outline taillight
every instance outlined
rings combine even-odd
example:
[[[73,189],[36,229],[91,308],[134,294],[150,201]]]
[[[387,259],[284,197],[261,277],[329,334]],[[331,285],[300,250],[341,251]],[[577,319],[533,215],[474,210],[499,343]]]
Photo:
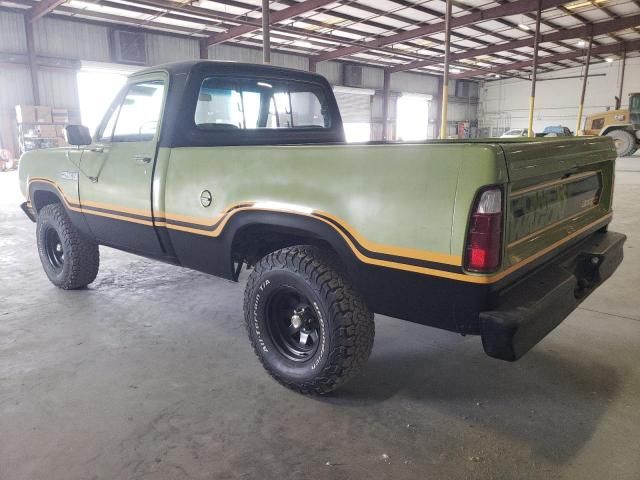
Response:
[[[478,196],[471,216],[466,247],[465,266],[467,270],[485,273],[495,271],[500,265],[502,229],[502,192],[500,188],[492,188],[481,192]]]

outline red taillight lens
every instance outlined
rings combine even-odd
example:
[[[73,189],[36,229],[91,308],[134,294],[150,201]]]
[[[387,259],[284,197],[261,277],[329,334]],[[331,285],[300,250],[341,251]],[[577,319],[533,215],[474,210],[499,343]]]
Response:
[[[482,191],[479,196],[470,219],[470,223],[466,247],[466,269],[479,272],[490,272],[496,270],[500,264],[502,229],[502,191],[498,188]]]

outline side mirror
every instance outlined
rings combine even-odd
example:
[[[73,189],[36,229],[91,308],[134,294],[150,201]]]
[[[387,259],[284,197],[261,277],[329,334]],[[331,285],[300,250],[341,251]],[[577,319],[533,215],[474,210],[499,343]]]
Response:
[[[92,141],[91,135],[88,127],[81,125],[69,125],[65,127],[65,138],[68,144],[78,146],[83,146],[90,145]]]

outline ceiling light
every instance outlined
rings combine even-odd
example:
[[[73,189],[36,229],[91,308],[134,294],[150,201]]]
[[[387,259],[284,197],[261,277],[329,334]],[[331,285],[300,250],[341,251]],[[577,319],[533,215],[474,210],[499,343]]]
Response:
[[[461,73],[461,70],[456,68],[452,68],[454,69],[450,69],[449,72],[453,74],[457,74]]]
[[[293,43],[293,45],[304,48],[313,48],[313,46],[310,42],[302,40],[294,40]]]
[[[581,48],[586,46],[586,42],[584,40],[580,40],[577,45]]]
[[[605,61],[609,63],[613,62],[615,60],[611,57],[607,57],[606,59],[605,57]]]
[[[518,27],[523,30],[528,31],[530,30],[530,27],[524,24],[520,23],[519,25],[518,23]]]
[[[501,76],[500,74],[495,74],[494,78],[498,79],[502,77]]]

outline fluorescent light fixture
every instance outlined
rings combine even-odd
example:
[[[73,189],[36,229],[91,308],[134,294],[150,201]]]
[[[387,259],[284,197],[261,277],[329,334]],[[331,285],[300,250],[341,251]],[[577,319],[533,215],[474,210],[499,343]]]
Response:
[[[494,78],[498,79],[502,77],[501,76],[500,74],[495,74]]]
[[[590,7],[594,6],[597,7],[602,6],[600,5],[604,3],[608,0],[605,0],[581,1],[579,0],[564,5],[565,7],[566,8],[571,10],[580,8],[585,7]]]
[[[461,73],[461,70],[456,68],[453,68],[448,71],[453,74],[457,74]]]
[[[266,82],[259,81],[258,83],[257,81],[257,85],[260,86],[267,88],[272,88],[272,85]]]
[[[295,45],[304,48],[313,48],[313,44],[307,41],[301,40],[294,40],[293,45]]]
[[[609,63],[613,62],[615,60],[611,57],[607,57],[606,59],[605,57],[605,61]]]
[[[531,30],[530,27],[524,24],[520,23],[519,25],[518,23],[518,27],[523,30],[527,31]]]
[[[586,46],[586,42],[584,40],[580,40],[577,45],[578,45],[578,47],[582,48]]]

